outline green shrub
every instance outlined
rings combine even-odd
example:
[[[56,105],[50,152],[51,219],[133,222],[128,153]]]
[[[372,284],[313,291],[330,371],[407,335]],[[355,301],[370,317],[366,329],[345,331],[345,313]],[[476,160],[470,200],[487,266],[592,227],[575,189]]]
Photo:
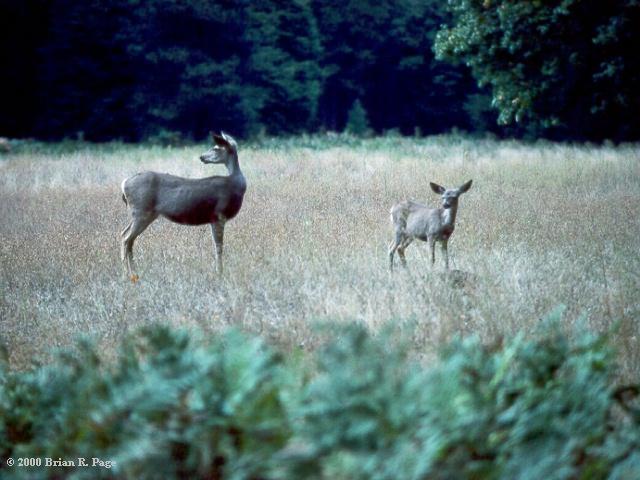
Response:
[[[84,343],[78,356],[65,355],[54,365],[25,373],[3,373],[0,385],[0,432],[4,434],[0,446],[0,457],[101,458],[115,462],[111,469],[79,468],[15,469],[10,473],[27,478],[53,477],[73,474],[75,479],[117,476],[125,478],[257,478],[269,471],[276,453],[288,438],[288,421],[280,396],[286,384],[278,357],[257,338],[248,338],[233,331],[207,345],[192,339],[184,331],[173,332],[158,326],[124,343],[119,360],[112,366],[102,365],[91,345]]]
[[[606,478],[611,471],[625,471],[620,478],[634,478],[638,473],[638,417],[619,423],[611,421],[616,405],[613,395],[614,356],[604,336],[584,335],[573,343],[559,331],[557,322],[544,325],[551,329],[537,339],[527,340],[520,336],[504,345],[484,346],[474,338],[456,341],[445,349],[438,364],[429,369],[422,368],[388,345],[388,338],[375,339],[355,328],[320,354],[318,361],[319,373],[306,387],[300,413],[304,421],[297,424],[298,442],[309,446],[297,460],[298,477],[312,476],[313,471],[323,471],[326,478],[392,479],[397,478],[509,478]],[[615,465],[623,457],[625,462]]]
[[[617,387],[615,357],[606,335],[566,333],[560,328],[561,310],[541,325],[540,332],[487,346],[474,337],[454,341],[429,365],[411,356],[404,342],[388,332],[373,336],[362,326],[341,327],[313,357],[288,363],[259,339],[233,331],[208,341],[164,327],[149,328],[125,341],[115,362],[103,364],[91,342],[80,342],[77,353],[61,355],[55,363],[19,373],[0,368],[0,478],[183,478],[492,479],[640,479],[640,412],[637,386]],[[68,459],[97,457],[114,463],[111,468],[35,467],[5,467],[7,457]]]
[[[292,463],[295,477],[310,478],[315,471],[324,471],[326,478],[403,478],[412,466],[405,463],[415,461],[416,453],[413,441],[416,435],[416,419],[423,418],[427,413],[428,405],[424,396],[425,378],[423,371],[417,364],[407,361],[406,349],[393,344],[385,334],[381,339],[372,338],[364,328],[353,326],[342,330],[341,335],[317,355],[317,374],[305,387],[301,393],[301,403],[297,410],[296,435],[294,442],[308,447]]]

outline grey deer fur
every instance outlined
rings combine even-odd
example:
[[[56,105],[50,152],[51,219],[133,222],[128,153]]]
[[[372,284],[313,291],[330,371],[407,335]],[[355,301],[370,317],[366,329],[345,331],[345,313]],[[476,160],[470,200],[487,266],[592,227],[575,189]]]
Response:
[[[395,252],[397,251],[403,266],[406,267],[405,250],[416,238],[428,242],[430,249],[432,266],[435,262],[435,243],[440,241],[447,271],[449,269],[448,246],[448,241],[454,230],[458,206],[458,198],[472,187],[472,179],[458,188],[447,189],[430,181],[430,186],[433,191],[441,195],[441,208],[430,208],[425,205],[409,200],[398,203],[393,206],[390,213],[395,236],[389,247],[390,270],[393,270]]]
[[[247,185],[239,165],[236,141],[229,135],[221,131],[221,135],[211,134],[214,146],[199,157],[204,164],[224,164],[228,170],[229,176],[214,176],[198,179],[185,178],[163,173],[148,171],[139,173],[122,181],[123,200],[129,207],[132,219],[122,232],[121,258],[132,281],[136,281],[138,277],[134,272],[132,248],[135,240],[153,221],[162,216],[176,223],[187,225],[197,225],[210,224],[215,247],[218,273],[222,273],[223,236],[225,223],[236,215],[240,210]]]

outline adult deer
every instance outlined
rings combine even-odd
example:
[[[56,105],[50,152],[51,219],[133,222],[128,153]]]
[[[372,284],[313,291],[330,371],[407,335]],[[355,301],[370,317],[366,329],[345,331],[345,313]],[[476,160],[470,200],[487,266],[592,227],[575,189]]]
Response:
[[[140,173],[126,179],[122,183],[123,200],[129,207],[131,214],[131,221],[121,233],[122,241],[121,257],[126,266],[131,280],[135,282],[138,278],[134,271],[132,250],[135,239],[155,220],[161,216],[179,224],[190,225],[210,224],[217,258],[217,272],[222,273],[223,234],[225,223],[237,215],[241,207],[247,184],[239,165],[236,141],[229,135],[221,131],[221,135],[211,134],[215,146],[199,157],[204,164],[224,164],[228,170],[229,176],[214,176],[198,179],[184,178],[167,174],[148,171]]]
[[[430,186],[433,191],[441,195],[441,208],[429,208],[424,205],[410,200],[401,202],[393,206],[390,213],[394,229],[395,237],[391,243],[389,249],[390,269],[393,270],[394,255],[397,250],[403,266],[406,267],[406,261],[404,253],[405,249],[416,239],[428,241],[430,249],[432,266],[435,262],[435,243],[440,242],[445,261],[446,269],[449,270],[448,247],[448,241],[454,230],[459,196],[471,189],[472,179],[458,188],[447,189],[430,181]]]

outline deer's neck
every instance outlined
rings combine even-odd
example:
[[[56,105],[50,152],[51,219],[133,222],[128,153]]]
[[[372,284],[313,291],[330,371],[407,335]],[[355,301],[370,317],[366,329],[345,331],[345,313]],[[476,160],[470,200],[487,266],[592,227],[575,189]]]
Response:
[[[443,210],[441,215],[443,226],[452,227],[454,226],[457,213],[457,209],[456,207],[452,207],[447,209],[441,209]]]
[[[243,175],[240,169],[238,158],[239,157],[235,156],[226,164],[226,167],[228,171],[230,177],[243,177]]]

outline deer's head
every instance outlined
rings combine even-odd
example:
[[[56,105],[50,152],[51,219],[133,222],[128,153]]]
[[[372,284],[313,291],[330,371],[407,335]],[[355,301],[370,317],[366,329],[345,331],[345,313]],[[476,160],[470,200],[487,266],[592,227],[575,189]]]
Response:
[[[430,182],[430,186],[433,191],[441,195],[441,199],[442,207],[445,209],[453,208],[457,207],[458,200],[461,195],[466,192],[470,189],[472,184],[472,180],[470,180],[458,188],[447,189],[435,183]]]
[[[214,145],[214,146],[202,155],[201,154],[200,159],[203,163],[210,164],[226,164],[233,158],[237,157],[237,143],[231,136],[223,132],[219,136],[211,131],[211,135]]]

